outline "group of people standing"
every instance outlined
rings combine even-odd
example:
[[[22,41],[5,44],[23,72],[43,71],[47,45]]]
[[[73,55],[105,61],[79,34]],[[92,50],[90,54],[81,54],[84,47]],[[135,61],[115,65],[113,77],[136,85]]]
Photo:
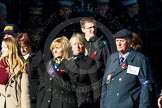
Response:
[[[96,20],[92,17],[83,17],[80,21],[81,29],[83,33],[74,33],[69,40],[66,36],[61,36],[54,39],[50,45],[49,48],[52,58],[46,62],[43,62],[41,52],[32,53],[30,42],[27,33],[19,33],[15,36],[11,35],[14,27],[12,24],[5,27],[4,36],[1,47],[2,47],[0,61],[0,101],[1,105],[0,108],[39,108],[103,108],[116,108],[120,107],[125,108],[152,108],[151,96],[152,84],[151,68],[150,68],[148,59],[142,54],[134,49],[136,47],[133,41],[133,33],[127,29],[121,29],[113,35],[116,44],[117,52],[111,54],[111,50],[107,43],[95,35],[97,31]]]
[[[30,106],[35,107],[36,107],[37,91],[37,90],[39,83],[39,79],[38,66],[41,61],[42,55],[41,57],[41,52],[33,53],[31,49],[32,46],[31,46],[29,37],[27,32],[20,32],[20,30],[16,25],[12,24],[9,24],[4,27],[4,31],[2,33],[3,38],[2,41],[1,45],[0,64],[0,98],[1,108],[30,108]]]
[[[27,63],[20,54],[21,54],[20,49],[19,51],[18,45],[15,39],[16,38],[10,37],[6,37],[8,38],[4,38],[1,45],[1,53],[2,51],[0,62],[1,60],[1,69],[0,73],[1,73],[0,77],[1,81],[0,88],[0,98],[1,108],[9,108],[13,107],[16,108],[16,107],[20,108],[22,107],[27,108],[30,106],[29,91],[29,84],[28,75],[26,71],[27,65]],[[5,76],[3,75],[6,74]]]
[[[39,99],[37,102],[38,107],[46,108],[50,107],[63,108],[63,107],[68,108],[87,108],[91,107],[95,108],[99,108],[99,103],[101,90],[101,86],[102,76],[104,72],[103,69],[106,65],[107,56],[109,56],[110,52],[106,45],[100,41],[96,41],[98,40],[96,34],[95,36],[96,30],[96,23],[93,17],[86,17],[81,19],[80,23],[83,34],[78,33],[74,33],[69,40],[66,36],[62,36],[57,38],[53,40],[50,46],[50,50],[52,54],[52,58],[46,63],[41,66],[42,74],[39,91],[38,94]]]

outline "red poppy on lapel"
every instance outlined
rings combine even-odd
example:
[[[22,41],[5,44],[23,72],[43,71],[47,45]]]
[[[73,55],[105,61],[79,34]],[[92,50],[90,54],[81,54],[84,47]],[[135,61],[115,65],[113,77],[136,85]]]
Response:
[[[121,66],[122,69],[125,69],[126,68],[126,64],[124,63],[122,63]]]
[[[65,72],[65,70],[61,69],[60,70],[61,74],[64,74]]]
[[[96,51],[92,53],[91,56],[94,58],[97,56]]]

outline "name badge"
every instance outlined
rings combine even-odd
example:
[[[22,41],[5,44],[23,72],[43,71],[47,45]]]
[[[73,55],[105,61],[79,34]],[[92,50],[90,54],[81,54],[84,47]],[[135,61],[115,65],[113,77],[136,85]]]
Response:
[[[139,71],[140,67],[129,65],[128,66],[126,73],[133,74],[134,75],[138,75],[139,73]]]

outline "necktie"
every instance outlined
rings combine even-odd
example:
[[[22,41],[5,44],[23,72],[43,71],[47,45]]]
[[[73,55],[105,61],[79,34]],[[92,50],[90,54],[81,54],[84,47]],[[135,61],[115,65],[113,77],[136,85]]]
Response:
[[[119,59],[120,61],[120,63],[121,65],[124,61],[124,57],[120,57]]]

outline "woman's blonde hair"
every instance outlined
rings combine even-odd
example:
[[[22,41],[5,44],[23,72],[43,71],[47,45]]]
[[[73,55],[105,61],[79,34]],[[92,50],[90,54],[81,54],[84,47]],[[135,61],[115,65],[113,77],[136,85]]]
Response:
[[[84,55],[87,56],[88,55],[88,51],[86,47],[81,34],[79,33],[73,33],[73,34],[70,39],[71,44],[72,43],[72,39],[76,39],[78,43],[79,42],[82,46],[83,44],[84,50]]]
[[[51,45],[50,46],[50,51],[52,52],[53,49],[58,45],[60,45],[61,49],[62,47],[63,53],[62,59],[71,59],[72,55],[72,48],[70,43],[67,37],[63,36],[62,36],[60,37],[59,37],[52,41]]]
[[[9,55],[5,57],[1,56],[1,60],[2,59],[6,62],[9,67],[9,74],[12,75],[18,76],[21,72],[26,72],[26,68],[27,62],[25,62],[21,55],[21,53],[17,42],[13,37],[10,37],[3,39],[2,43],[3,42],[4,42],[8,49],[8,53]]]

